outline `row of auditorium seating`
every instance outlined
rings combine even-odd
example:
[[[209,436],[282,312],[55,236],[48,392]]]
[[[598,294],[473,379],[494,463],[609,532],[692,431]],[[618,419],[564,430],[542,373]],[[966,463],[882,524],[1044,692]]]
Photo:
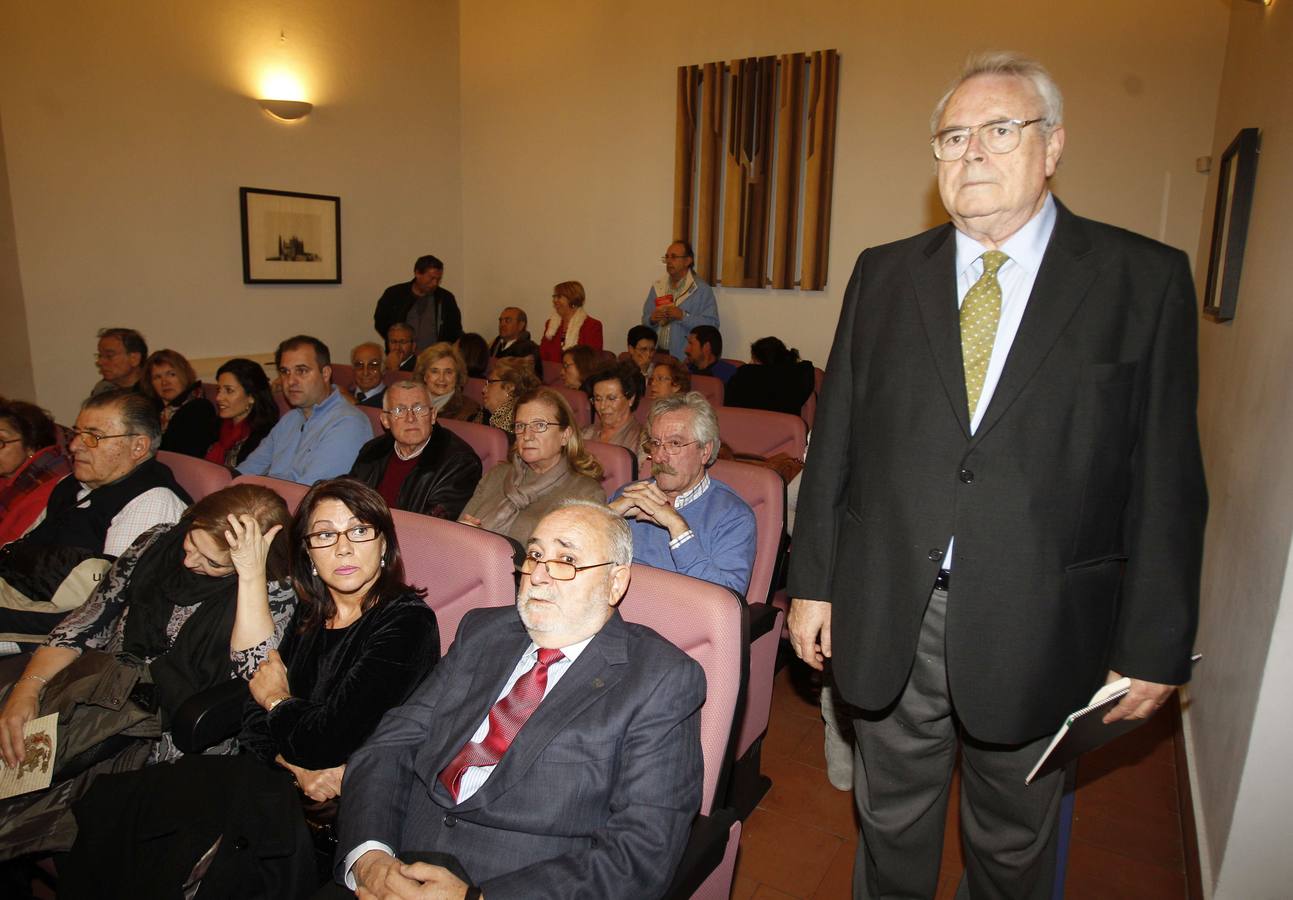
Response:
[[[705,783],[700,817],[693,829],[693,838],[670,896],[715,899],[729,897],[742,820],[727,806],[737,730],[749,687],[749,610],[728,589],[635,563],[621,612],[627,620],[648,625],[680,647],[704,667],[707,681],[706,701],[700,716]],[[428,589],[427,602],[437,611],[443,650],[447,650],[466,611],[476,607],[511,605],[515,593],[513,549],[509,541],[490,532],[404,511],[394,511],[394,521],[410,584]],[[202,461],[163,452],[159,459],[174,467],[177,477],[196,499],[229,483],[229,474],[218,465],[203,469]],[[253,483],[271,487],[295,510],[307,490],[306,486],[258,476],[237,476],[232,483]],[[200,749],[214,724],[187,710],[179,739],[185,749]],[[224,474],[224,484],[214,471]]]

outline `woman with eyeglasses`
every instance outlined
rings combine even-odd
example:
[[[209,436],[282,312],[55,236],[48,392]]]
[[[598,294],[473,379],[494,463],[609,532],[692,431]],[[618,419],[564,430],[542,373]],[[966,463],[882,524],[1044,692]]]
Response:
[[[534,372],[532,359],[526,357],[506,357],[498,359],[487,378],[483,396],[483,408],[474,421],[492,425],[505,431],[510,444],[514,439],[513,426],[516,402],[518,398],[540,386],[540,381]]]
[[[286,538],[297,607],[278,651],[269,653],[254,674],[237,743],[239,757],[223,760],[190,755],[110,794],[118,803],[125,794],[135,806],[175,823],[166,833],[135,831],[131,821],[114,828],[103,821],[113,806],[105,795],[99,806],[105,813],[83,828],[68,862],[75,880],[121,873],[135,877],[141,866],[167,860],[172,881],[151,872],[143,877],[178,896],[178,883],[212,882],[211,895],[244,896],[268,891],[275,896],[311,896],[323,873],[316,873],[305,825],[315,832],[315,853],[327,844],[347,762],[388,710],[402,703],[439,660],[440,642],[435,613],[406,581],[391,511],[376,491],[350,477],[317,482],[302,500]],[[236,837],[244,853],[230,854],[219,845]],[[320,869],[331,867],[331,853]],[[187,812],[201,807],[202,817]]]
[[[468,378],[466,364],[460,351],[451,343],[439,342],[419,353],[415,370],[415,379],[425,384],[438,417],[465,421],[471,420],[479,414],[480,406],[476,401],[465,395],[464,391]]]
[[[16,540],[31,526],[42,513],[55,484],[70,471],[70,463],[63,449],[58,446],[57,427],[47,412],[33,404],[17,400],[0,402],[0,545]]]
[[[246,459],[278,422],[279,412],[271,391],[269,380],[262,365],[244,358],[234,358],[221,365],[217,371],[217,391],[214,405],[221,424],[218,436],[204,455],[208,461],[234,468]]]
[[[680,361],[671,357],[654,364],[647,380],[647,397],[649,402],[670,396],[689,393],[691,389],[691,379],[689,371]]]
[[[205,398],[202,386],[192,366],[182,354],[170,349],[162,349],[149,356],[143,367],[144,376],[140,383],[141,391],[157,405],[162,431],[161,450],[202,458],[219,435],[220,425],[214,405]]]
[[[242,748],[291,772],[302,793],[316,802],[338,797],[345,762],[369,735],[385,711],[401,703],[439,660],[440,642],[435,613],[423,600],[424,592],[405,583],[402,558],[389,507],[376,491],[353,478],[343,477],[316,483],[302,500],[290,529],[291,572],[297,599],[297,611],[278,652],[270,654],[250,682],[251,699],[238,742]]]
[[[599,481],[603,473],[600,465],[584,446],[578,430],[574,426],[574,414],[564,397],[552,388],[540,387],[521,396],[516,405],[514,429],[516,439],[507,461],[500,463],[485,475],[458,521],[502,534],[520,543],[525,542],[540,519],[568,499],[580,499],[603,504],[606,498]]]
[[[11,768],[25,759],[23,725],[42,715],[59,712],[58,761],[54,772],[55,784],[72,779],[56,809],[47,810],[33,823],[30,811],[44,794],[22,795],[0,804],[0,849],[0,858],[36,850],[65,850],[70,844],[68,807],[102,768],[124,771],[180,756],[169,735],[170,722],[186,699],[236,676],[250,680],[262,660],[278,644],[296,601],[287,577],[286,540],[278,536],[290,520],[286,505],[276,493],[257,485],[235,485],[211,494],[190,507],[178,523],[159,525],[143,533],[112,565],[84,605],[66,615],[36,651],[3,662],[13,686],[0,713],[0,757]],[[77,759],[104,762],[78,773]],[[102,697],[115,697],[117,705],[104,704]],[[48,833],[34,838],[32,829]]]
[[[541,359],[557,362],[561,360],[563,351],[582,344],[598,352],[603,348],[603,333],[601,321],[590,316],[585,312],[586,293],[579,281],[566,281],[554,286],[552,296],[554,315],[547,320],[540,346]]]
[[[573,390],[582,390],[584,382],[588,374],[595,368],[597,356],[596,352],[589,346],[579,345],[563,351],[561,358],[561,381],[564,386]]]
[[[582,430],[581,436],[587,440],[594,440],[624,447],[638,457],[639,468],[648,461],[643,447],[644,427],[634,416],[644,391],[644,381],[635,360],[621,360],[606,365],[596,370],[587,380],[587,391],[596,414],[596,420]]]

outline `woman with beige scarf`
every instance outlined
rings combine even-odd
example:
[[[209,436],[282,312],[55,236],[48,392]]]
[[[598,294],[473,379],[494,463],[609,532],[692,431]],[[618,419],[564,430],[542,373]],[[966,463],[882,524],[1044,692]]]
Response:
[[[554,285],[552,301],[555,314],[547,320],[540,346],[541,359],[557,363],[561,362],[563,351],[579,345],[587,346],[599,352],[603,347],[602,322],[588,315],[584,309],[586,297],[582,284],[576,281],[568,281]]]
[[[584,446],[578,430],[574,426],[574,414],[565,398],[551,388],[541,387],[518,398],[514,416],[515,442],[507,460],[498,464],[485,475],[459,518],[460,522],[499,533],[523,544],[529,537],[538,521],[566,500],[575,498],[604,504],[605,496],[600,483],[603,468]]]

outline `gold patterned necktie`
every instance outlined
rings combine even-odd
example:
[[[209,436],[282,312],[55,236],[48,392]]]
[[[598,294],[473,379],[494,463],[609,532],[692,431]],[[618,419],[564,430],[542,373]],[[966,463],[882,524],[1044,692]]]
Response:
[[[996,274],[1010,257],[998,250],[989,250],[982,255],[984,268],[981,276],[967,293],[960,309],[960,325],[964,373],[968,402],[969,417],[973,420],[982,391],[1001,315],[1002,291]]]

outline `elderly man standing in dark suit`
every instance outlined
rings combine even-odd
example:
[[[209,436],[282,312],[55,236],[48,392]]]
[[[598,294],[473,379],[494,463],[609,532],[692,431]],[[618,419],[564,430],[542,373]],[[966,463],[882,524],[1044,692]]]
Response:
[[[406,896],[516,898],[549,897],[648,898],[660,896],[671,881],[701,799],[702,763],[698,722],[706,685],[699,665],[647,627],[626,623],[615,609],[628,586],[633,541],[626,522],[598,504],[573,502],[542,518],[528,542],[516,607],[476,610],[464,617],[451,650],[406,705],[390,711],[366,745],[351,758],[343,785],[336,877],[365,897]],[[406,861],[422,851],[454,857],[475,885],[469,885],[442,866]]]
[[[1206,501],[1196,423],[1196,305],[1186,255],[1148,239],[1072,215],[1047,189],[1066,142],[1059,89],[1039,63],[1011,54],[977,56],[934,112],[932,141],[940,192],[952,224],[861,254],[845,296],[799,501],[790,583],[792,644],[816,668],[831,656],[838,690],[857,707],[854,785],[862,828],[854,874],[854,897],[932,897],[936,890],[950,774],[960,743],[966,888],[970,897],[1050,897],[1063,773],[1023,785],[1051,733],[1107,679],[1127,675],[1133,686],[1109,718],[1148,717],[1189,676]]]

